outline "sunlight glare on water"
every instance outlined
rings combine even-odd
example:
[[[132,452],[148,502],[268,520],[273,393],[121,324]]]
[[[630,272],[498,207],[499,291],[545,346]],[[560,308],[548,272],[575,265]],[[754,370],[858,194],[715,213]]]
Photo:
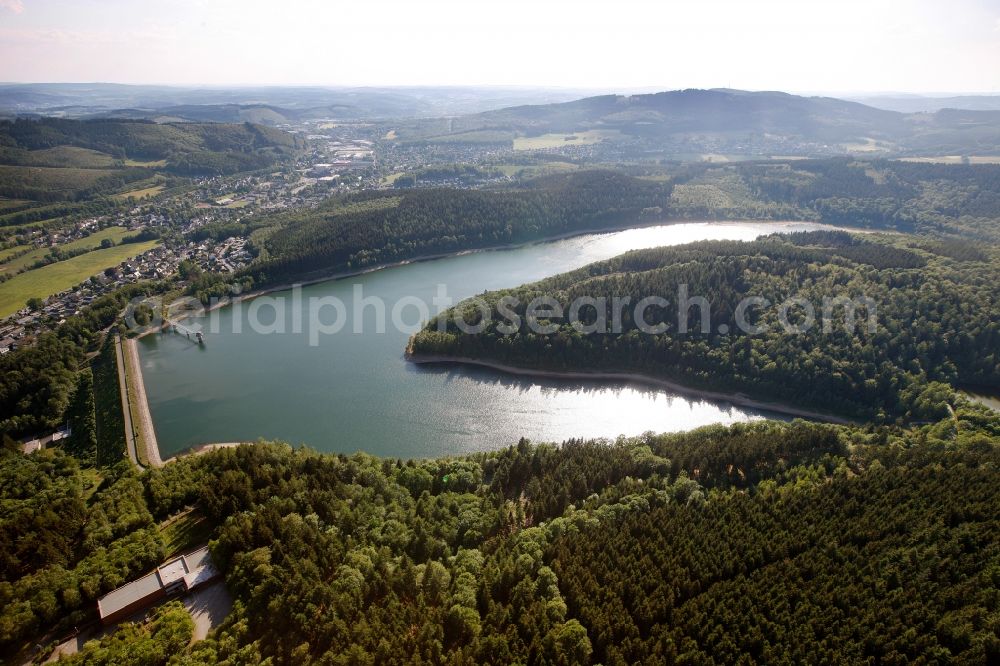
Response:
[[[158,440],[164,457],[202,443],[279,439],[325,451],[348,452],[359,451],[404,458],[440,456],[495,448],[515,443],[523,436],[533,440],[560,441],[572,437],[602,437],[689,429],[712,423],[730,423],[764,417],[759,411],[675,395],[669,392],[621,382],[532,379],[479,368],[453,366],[418,366],[405,362],[403,354],[408,335],[389,326],[386,334],[354,334],[349,316],[343,332],[321,338],[319,346],[309,346],[306,334],[258,334],[244,323],[241,333],[233,333],[235,307],[219,310],[220,333],[210,333],[203,348],[176,334],[154,334],[139,341],[145,382]],[[456,299],[533,281],[634,249],[712,239],[749,240],[766,233],[814,229],[819,225],[804,223],[688,223],[590,235],[508,250],[475,253],[412,264],[303,288],[303,297],[335,295],[352,308],[354,285],[361,284],[365,296],[380,296],[390,307],[401,298],[414,296],[430,304],[439,283]],[[364,319],[369,330],[374,314]],[[246,305],[238,313],[246,319]]]

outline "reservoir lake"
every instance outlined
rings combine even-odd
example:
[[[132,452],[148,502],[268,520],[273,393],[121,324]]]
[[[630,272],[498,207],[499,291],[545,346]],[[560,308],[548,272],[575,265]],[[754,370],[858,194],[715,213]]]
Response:
[[[318,346],[310,345],[307,312],[302,333],[293,333],[291,304],[285,306],[286,333],[253,332],[248,321],[252,301],[214,311],[218,332],[210,331],[208,317],[185,320],[183,324],[207,330],[203,347],[176,333],[156,333],[138,340],[145,386],[161,454],[164,459],[201,444],[274,438],[328,452],[364,451],[381,456],[416,458],[455,455],[507,446],[525,437],[537,442],[686,430],[709,424],[787,417],[717,401],[704,400],[624,381],[539,379],[512,375],[480,367],[410,364],[402,356],[410,333],[392,326],[391,308],[405,298],[409,305],[400,308],[401,319],[412,328],[419,317],[414,298],[424,302],[433,315],[438,309],[432,300],[442,285],[456,302],[484,291],[520,285],[636,249],[714,239],[751,240],[765,233],[803,231],[827,227],[806,222],[758,223],[701,222],[675,224],[588,235],[508,249],[472,253],[404,265],[301,287],[301,298],[333,296],[345,303],[345,326],[336,334],[318,336]],[[354,296],[359,286],[365,298],[379,297],[386,305],[386,332],[377,333],[375,307],[363,309],[363,333],[354,333]],[[257,320],[271,325],[276,310],[261,305]],[[335,320],[333,307],[322,312],[325,324]],[[291,290],[267,296],[291,299]]]

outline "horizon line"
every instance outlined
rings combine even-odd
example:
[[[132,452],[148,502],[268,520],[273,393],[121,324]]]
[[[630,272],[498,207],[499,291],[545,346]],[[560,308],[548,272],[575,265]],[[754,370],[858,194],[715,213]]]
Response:
[[[59,85],[103,85],[133,87],[152,87],[200,89],[239,89],[258,88],[291,89],[299,88],[336,90],[341,89],[424,89],[429,88],[468,89],[580,91],[597,92],[604,94],[626,94],[613,92],[613,86],[582,86],[551,84],[479,83],[249,83],[196,83],[130,82],[103,80],[2,80],[0,86]],[[651,85],[621,86],[618,90],[641,93],[670,92],[689,90],[731,90],[745,92],[779,92],[803,96],[860,96],[875,97],[898,96],[933,97],[975,96],[991,97],[1000,95],[1000,91],[940,90],[915,91],[911,90],[802,90],[775,88],[740,88],[728,84],[723,86],[690,86],[678,87]]]

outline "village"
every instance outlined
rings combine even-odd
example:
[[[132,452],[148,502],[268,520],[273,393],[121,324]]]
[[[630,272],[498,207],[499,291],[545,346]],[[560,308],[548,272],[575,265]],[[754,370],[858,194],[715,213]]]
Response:
[[[80,220],[65,228],[32,231],[26,239],[28,248],[54,249],[112,227],[120,227],[140,238],[159,239],[154,247],[92,276],[71,288],[24,307],[0,321],[0,355],[28,344],[40,334],[53,329],[100,297],[123,286],[145,280],[162,280],[177,275],[181,262],[188,262],[202,273],[233,274],[246,267],[255,257],[248,237],[236,235],[220,239],[202,237],[198,230],[217,222],[236,224],[252,217],[286,210],[315,207],[333,192],[379,186],[372,141],[355,138],[356,131],[346,135],[308,134],[312,150],[290,168],[268,174],[260,174],[201,178],[181,193],[144,202],[117,214]],[[293,132],[305,133],[303,129],[294,127]]]

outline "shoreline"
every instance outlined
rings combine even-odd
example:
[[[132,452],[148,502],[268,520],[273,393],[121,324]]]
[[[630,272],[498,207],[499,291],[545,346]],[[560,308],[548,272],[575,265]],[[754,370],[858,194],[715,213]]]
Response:
[[[660,220],[624,226],[615,226],[571,231],[523,242],[422,255],[385,264],[380,264],[365,268],[327,273],[310,278],[308,273],[299,281],[264,287],[220,301],[197,311],[180,313],[170,320],[178,322],[225,307],[277,292],[360,276],[380,271],[423,262],[482,253],[512,250],[590,235],[596,235],[682,224],[710,224],[716,226],[758,224],[772,226],[803,224],[814,225],[825,230],[838,230],[853,233],[890,233],[879,230],[836,226],[808,220],[738,220],[685,219],[681,220]],[[132,339],[137,339],[162,331],[163,327],[141,330]]]
[[[135,339],[126,338],[124,342],[125,348],[125,363],[131,366],[135,389],[139,424],[135,424],[142,432],[142,444],[145,449],[147,461],[150,467],[162,467],[164,463],[161,458],[144,384],[144,379],[141,364]]]
[[[571,231],[525,242],[431,254],[355,270],[335,272],[300,281],[266,287],[220,301],[198,311],[179,313],[172,321],[180,321],[272,293],[338,280],[421,262],[488,252],[511,250],[589,235],[615,233],[624,231],[682,224],[709,224],[718,226],[756,224],[778,227],[799,224],[810,224],[822,229],[838,230],[861,233],[877,233],[878,230],[855,229],[806,220],[686,220],[659,220],[624,226],[616,226]],[[654,382],[656,386],[687,395],[700,395],[704,398],[801,417],[837,423],[852,423],[847,419],[798,409],[790,406],[770,405],[734,395],[698,391],[669,382],[637,375],[611,375],[603,378],[647,383]],[[144,380],[137,347],[138,339],[159,332],[165,332],[166,326],[161,326],[140,331],[132,337],[124,337],[128,353],[133,354],[139,397],[140,425],[150,437],[145,437],[148,459],[153,467],[164,465],[155,436],[155,430],[144,388]],[[238,445],[238,443],[203,444],[169,458],[166,463],[185,455],[198,455],[217,448]],[[513,374],[544,376],[541,371],[533,373],[514,368],[501,367],[493,368]],[[408,355],[407,359],[414,363],[427,362],[413,360]],[[601,375],[591,374],[592,378],[601,379]],[[585,378],[571,374],[570,379]]]
[[[434,355],[413,354],[408,352],[405,357],[408,362],[418,365],[450,365],[483,367],[515,376],[572,380],[609,380],[630,382],[667,390],[683,396],[716,402],[726,402],[734,405],[802,418],[841,425],[852,424],[856,422],[846,417],[814,411],[781,403],[768,402],[751,398],[741,393],[725,393],[694,388],[669,380],[632,372],[598,371],[559,371],[524,368],[483,359]]]
[[[252,442],[243,442],[237,441],[235,442],[224,442],[200,444],[184,450],[168,458],[166,462],[171,462],[181,458],[201,455],[218,449],[239,447],[244,444],[252,444]]]

